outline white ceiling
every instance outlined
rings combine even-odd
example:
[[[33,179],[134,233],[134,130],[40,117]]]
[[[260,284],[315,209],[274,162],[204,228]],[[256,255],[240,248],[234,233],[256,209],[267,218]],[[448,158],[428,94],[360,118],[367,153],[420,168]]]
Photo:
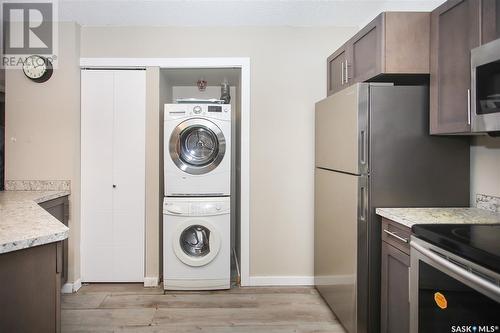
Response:
[[[362,26],[367,23],[380,12],[389,10],[396,11],[430,11],[445,1],[443,0],[308,0],[162,0],[59,0],[59,21],[75,21],[84,26],[358,26]]]

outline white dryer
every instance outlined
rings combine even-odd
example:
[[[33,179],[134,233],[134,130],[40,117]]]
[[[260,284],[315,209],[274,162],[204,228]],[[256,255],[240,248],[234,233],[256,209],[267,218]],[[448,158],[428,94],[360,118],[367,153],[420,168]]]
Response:
[[[199,290],[230,289],[230,197],[208,198],[173,198],[165,197],[163,208],[164,215],[163,224],[164,249],[163,258],[164,280],[164,290]]]
[[[231,163],[231,106],[224,104],[165,104],[164,113],[164,163],[165,185],[165,196],[219,196],[230,195]]]

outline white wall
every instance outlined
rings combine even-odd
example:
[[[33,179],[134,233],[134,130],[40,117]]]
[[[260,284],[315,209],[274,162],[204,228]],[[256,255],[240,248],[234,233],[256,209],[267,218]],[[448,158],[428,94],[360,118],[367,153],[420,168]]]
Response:
[[[159,103],[158,107],[159,113],[158,122],[157,126],[159,127],[159,137],[157,138],[159,143],[158,148],[159,162],[158,160],[159,180],[159,191],[158,213],[161,217],[163,213],[164,185],[163,159],[164,157],[164,143],[163,139],[164,125],[164,104],[172,102],[172,85],[166,75],[160,70],[159,95]],[[157,236],[159,239],[158,246],[155,250],[160,251],[163,247],[163,224],[160,223],[159,233]],[[163,276],[163,254],[158,252],[159,266],[158,276]],[[163,223],[163,216],[158,219]]]
[[[80,226],[79,222],[80,198],[80,69],[79,65],[80,27],[74,23],[59,23],[59,55],[58,67],[49,81],[41,84],[29,81],[20,69],[10,69],[6,71],[6,151],[5,180],[71,180],[69,254],[69,266],[68,279],[70,283],[80,278]]]
[[[486,136],[472,138],[471,153],[471,205],[474,205],[476,194],[482,194],[500,197],[500,138],[494,138]]]
[[[158,283],[160,275],[160,254],[158,250],[160,247],[159,241],[160,227],[160,206],[162,189],[159,181],[160,177],[160,156],[159,152],[160,148],[160,118],[159,106],[160,98],[160,71],[159,67],[148,67],[146,70],[146,150],[146,171],[145,228],[145,286],[154,286]]]
[[[250,271],[252,276],[313,276],[313,187],[314,165],[314,103],[326,96],[326,57],[355,32],[355,28],[320,27],[314,28],[270,27],[194,28],[159,27],[86,27],[82,29],[81,57],[250,57],[251,61],[251,182]]]

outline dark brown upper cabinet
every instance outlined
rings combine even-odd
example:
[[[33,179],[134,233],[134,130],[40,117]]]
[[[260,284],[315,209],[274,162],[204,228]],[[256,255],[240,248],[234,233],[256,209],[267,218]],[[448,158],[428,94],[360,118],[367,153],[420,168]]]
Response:
[[[430,134],[469,134],[471,130],[471,74],[470,54],[472,49],[496,39],[500,38],[500,0],[449,0],[431,13],[430,93]]]
[[[481,0],[481,40],[482,44],[484,44],[494,40],[500,38],[500,1],[496,0]]]
[[[411,12],[385,12],[379,15],[330,56],[327,61],[328,85],[328,96],[354,83],[373,80],[385,74],[429,74],[429,23],[430,17],[429,13]]]
[[[479,9],[480,5],[480,0],[452,0],[446,2],[431,13],[430,98],[430,134],[446,134],[469,133],[471,128],[470,123],[471,119],[470,108],[470,89],[471,85],[470,50],[480,45]]]
[[[338,50],[328,58],[328,84],[327,82],[328,96],[342,89],[347,86],[346,71],[345,72],[347,61],[346,50],[347,49],[343,48]]]

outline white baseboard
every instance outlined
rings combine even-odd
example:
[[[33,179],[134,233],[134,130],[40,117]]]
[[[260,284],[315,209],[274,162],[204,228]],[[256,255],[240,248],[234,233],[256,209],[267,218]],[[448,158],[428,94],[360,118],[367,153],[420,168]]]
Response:
[[[144,287],[156,287],[158,286],[159,278],[157,277],[144,277]]]
[[[314,285],[314,276],[251,276],[249,279],[249,286],[309,286]]]
[[[62,286],[61,291],[62,293],[66,293],[67,294],[77,292],[81,287],[82,283],[80,278],[73,283],[66,283]]]

